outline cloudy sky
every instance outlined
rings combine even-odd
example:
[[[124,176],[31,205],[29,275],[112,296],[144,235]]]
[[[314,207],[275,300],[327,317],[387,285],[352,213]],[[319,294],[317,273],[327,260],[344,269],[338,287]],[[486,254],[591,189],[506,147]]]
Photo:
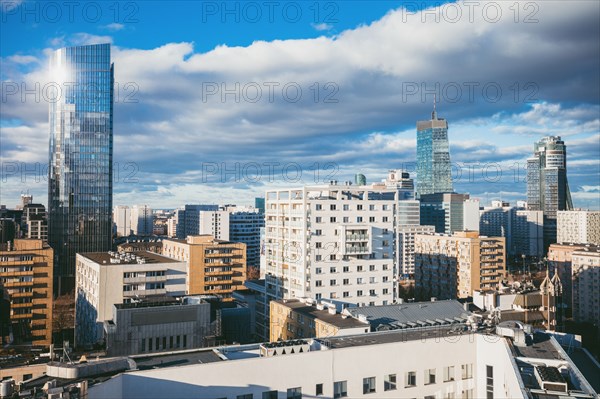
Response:
[[[449,134],[456,192],[468,192],[485,204],[496,198],[511,201],[525,198],[525,161],[532,152],[533,143],[545,135],[561,135],[568,147],[568,178],[576,207],[600,209],[600,1],[458,2],[454,3],[393,1],[375,2],[168,2],[25,2],[1,0],[1,69],[0,154],[2,165],[0,204],[16,205],[22,192],[30,191],[38,202],[47,203],[48,104],[44,88],[53,80],[48,74],[48,55],[56,48],[71,45],[111,42],[115,73],[114,142],[114,204],[147,203],[154,207],[173,208],[186,203],[250,203],[268,189],[333,180],[353,180],[354,173],[365,173],[369,182],[382,180],[390,168],[413,170],[416,154],[416,120],[429,119],[435,92],[439,116],[449,120]]]

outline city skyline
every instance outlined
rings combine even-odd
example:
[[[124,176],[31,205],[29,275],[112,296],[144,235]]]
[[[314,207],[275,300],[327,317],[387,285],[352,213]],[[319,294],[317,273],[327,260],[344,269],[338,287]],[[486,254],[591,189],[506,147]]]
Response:
[[[503,4],[503,17],[492,23],[477,11],[471,23],[466,16],[450,22],[441,4],[427,12],[402,9],[400,4],[378,5],[361,17],[339,5],[338,23],[312,27],[311,22],[261,21],[251,26],[257,34],[201,41],[196,36],[215,24],[224,26],[235,21],[197,9],[200,22],[184,41],[185,33],[169,26],[164,37],[140,42],[138,33],[147,28],[157,10],[140,3],[136,23],[76,23],[54,31],[42,17],[39,28],[31,27],[26,45],[20,38],[2,48],[3,107],[1,112],[3,184],[0,202],[9,206],[17,202],[21,191],[30,191],[38,200],[46,196],[44,177],[47,135],[47,102],[29,95],[21,102],[22,81],[28,90],[46,82],[48,50],[71,44],[112,42],[114,63],[127,65],[116,71],[114,204],[148,203],[152,208],[175,208],[187,203],[250,203],[267,190],[315,183],[315,166],[322,184],[331,176],[338,181],[353,180],[354,173],[365,173],[369,182],[383,180],[389,169],[412,168],[416,165],[416,121],[426,119],[431,111],[435,88],[438,83],[438,112],[450,121],[450,155],[456,171],[454,191],[469,193],[484,205],[496,199],[513,202],[526,198],[525,169],[534,144],[546,135],[560,135],[569,149],[569,181],[575,207],[598,209],[599,120],[598,115],[598,48],[584,38],[597,36],[598,5],[591,2],[563,4],[553,2],[540,4],[533,23],[526,23],[524,9],[518,18]],[[304,96],[297,102],[277,91],[273,102],[269,102],[266,82],[300,85]],[[513,47],[497,53],[479,52],[477,60],[466,61],[469,53],[497,40],[515,43]],[[20,11],[3,9],[3,29],[23,29]],[[553,32],[559,32],[576,63],[560,63],[564,54],[554,46]],[[231,93],[222,101],[221,85],[230,90],[239,82],[239,103]],[[543,43],[532,52],[521,37],[528,32],[532,42]],[[249,100],[257,83],[264,95],[255,104]],[[494,103],[493,87],[501,86],[503,95]],[[460,100],[452,102],[456,84],[463,91]],[[438,11],[439,24],[422,24],[423,16],[431,22]],[[477,84],[473,99],[469,101],[469,82]],[[269,38],[262,32],[264,26],[276,28]],[[16,94],[7,82],[19,82]],[[287,179],[282,177],[281,166],[288,168]],[[432,58],[445,69],[426,63]],[[398,54],[380,50],[397,47]],[[422,32],[419,40],[411,40],[415,32]],[[485,96],[480,90],[485,84],[490,90]],[[303,62],[302,69],[293,67],[294,62]],[[284,26],[299,27],[289,33]],[[474,26],[481,33],[472,36]]]

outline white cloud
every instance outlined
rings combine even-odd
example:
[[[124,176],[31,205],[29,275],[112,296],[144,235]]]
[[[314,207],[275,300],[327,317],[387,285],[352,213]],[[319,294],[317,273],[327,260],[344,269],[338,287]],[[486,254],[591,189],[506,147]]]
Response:
[[[312,23],[311,25],[315,30],[320,31],[328,31],[332,29],[333,27],[333,25],[325,23],[317,23],[319,24]]]
[[[125,25],[120,23],[110,23],[110,24],[102,26],[102,28],[114,32],[122,30],[125,28]]]

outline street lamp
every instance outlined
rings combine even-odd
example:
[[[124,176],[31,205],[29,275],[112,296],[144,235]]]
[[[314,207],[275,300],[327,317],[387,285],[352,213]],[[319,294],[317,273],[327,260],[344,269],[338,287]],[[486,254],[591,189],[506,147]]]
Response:
[[[527,255],[523,254],[521,255],[523,264],[522,269],[522,273],[524,273],[525,269],[525,262],[526,256]]]

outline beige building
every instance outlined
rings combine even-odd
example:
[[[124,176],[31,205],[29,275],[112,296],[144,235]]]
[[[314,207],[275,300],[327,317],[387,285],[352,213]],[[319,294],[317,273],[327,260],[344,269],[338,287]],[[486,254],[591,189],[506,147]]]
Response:
[[[235,243],[216,239],[210,235],[200,235],[196,236],[188,236],[186,240],[174,239],[163,240],[163,255],[180,261],[187,262],[187,270],[186,291],[187,295],[210,294],[218,294],[226,301],[233,301],[232,295],[233,291],[244,288],[244,283],[246,279],[246,245],[242,243]]]
[[[12,248],[3,248],[0,252],[0,281],[8,294],[11,309],[10,317],[16,344],[30,343],[34,346],[50,346],[52,338],[53,266],[53,250],[47,243],[40,239],[15,239]]]
[[[557,243],[575,243],[600,245],[600,211],[576,210],[570,211],[557,211]]]
[[[572,290],[573,316],[576,321],[593,323],[598,328],[600,328],[600,247],[590,247],[583,250],[576,251],[572,253]]]
[[[501,237],[489,237],[481,236],[475,231],[463,231],[448,235],[441,234],[431,235],[419,234],[415,236],[415,285],[418,293],[425,297],[435,297],[442,299],[466,298],[472,296],[475,290],[497,289],[500,281],[506,273],[506,252],[505,239]]]
[[[571,281],[572,277],[572,256],[573,252],[583,250],[587,247],[585,244],[564,243],[560,244],[551,244],[548,251],[547,258],[549,271],[554,272],[555,270],[563,284],[563,295],[562,302],[572,309],[573,296],[572,295],[572,285]]]
[[[366,333],[370,331],[370,326],[368,322],[363,322],[351,317],[336,312],[335,306],[329,307],[323,304],[314,304],[309,300],[289,299],[291,300],[275,300],[270,302],[270,342],[303,338],[323,338],[342,335],[350,335]]]

